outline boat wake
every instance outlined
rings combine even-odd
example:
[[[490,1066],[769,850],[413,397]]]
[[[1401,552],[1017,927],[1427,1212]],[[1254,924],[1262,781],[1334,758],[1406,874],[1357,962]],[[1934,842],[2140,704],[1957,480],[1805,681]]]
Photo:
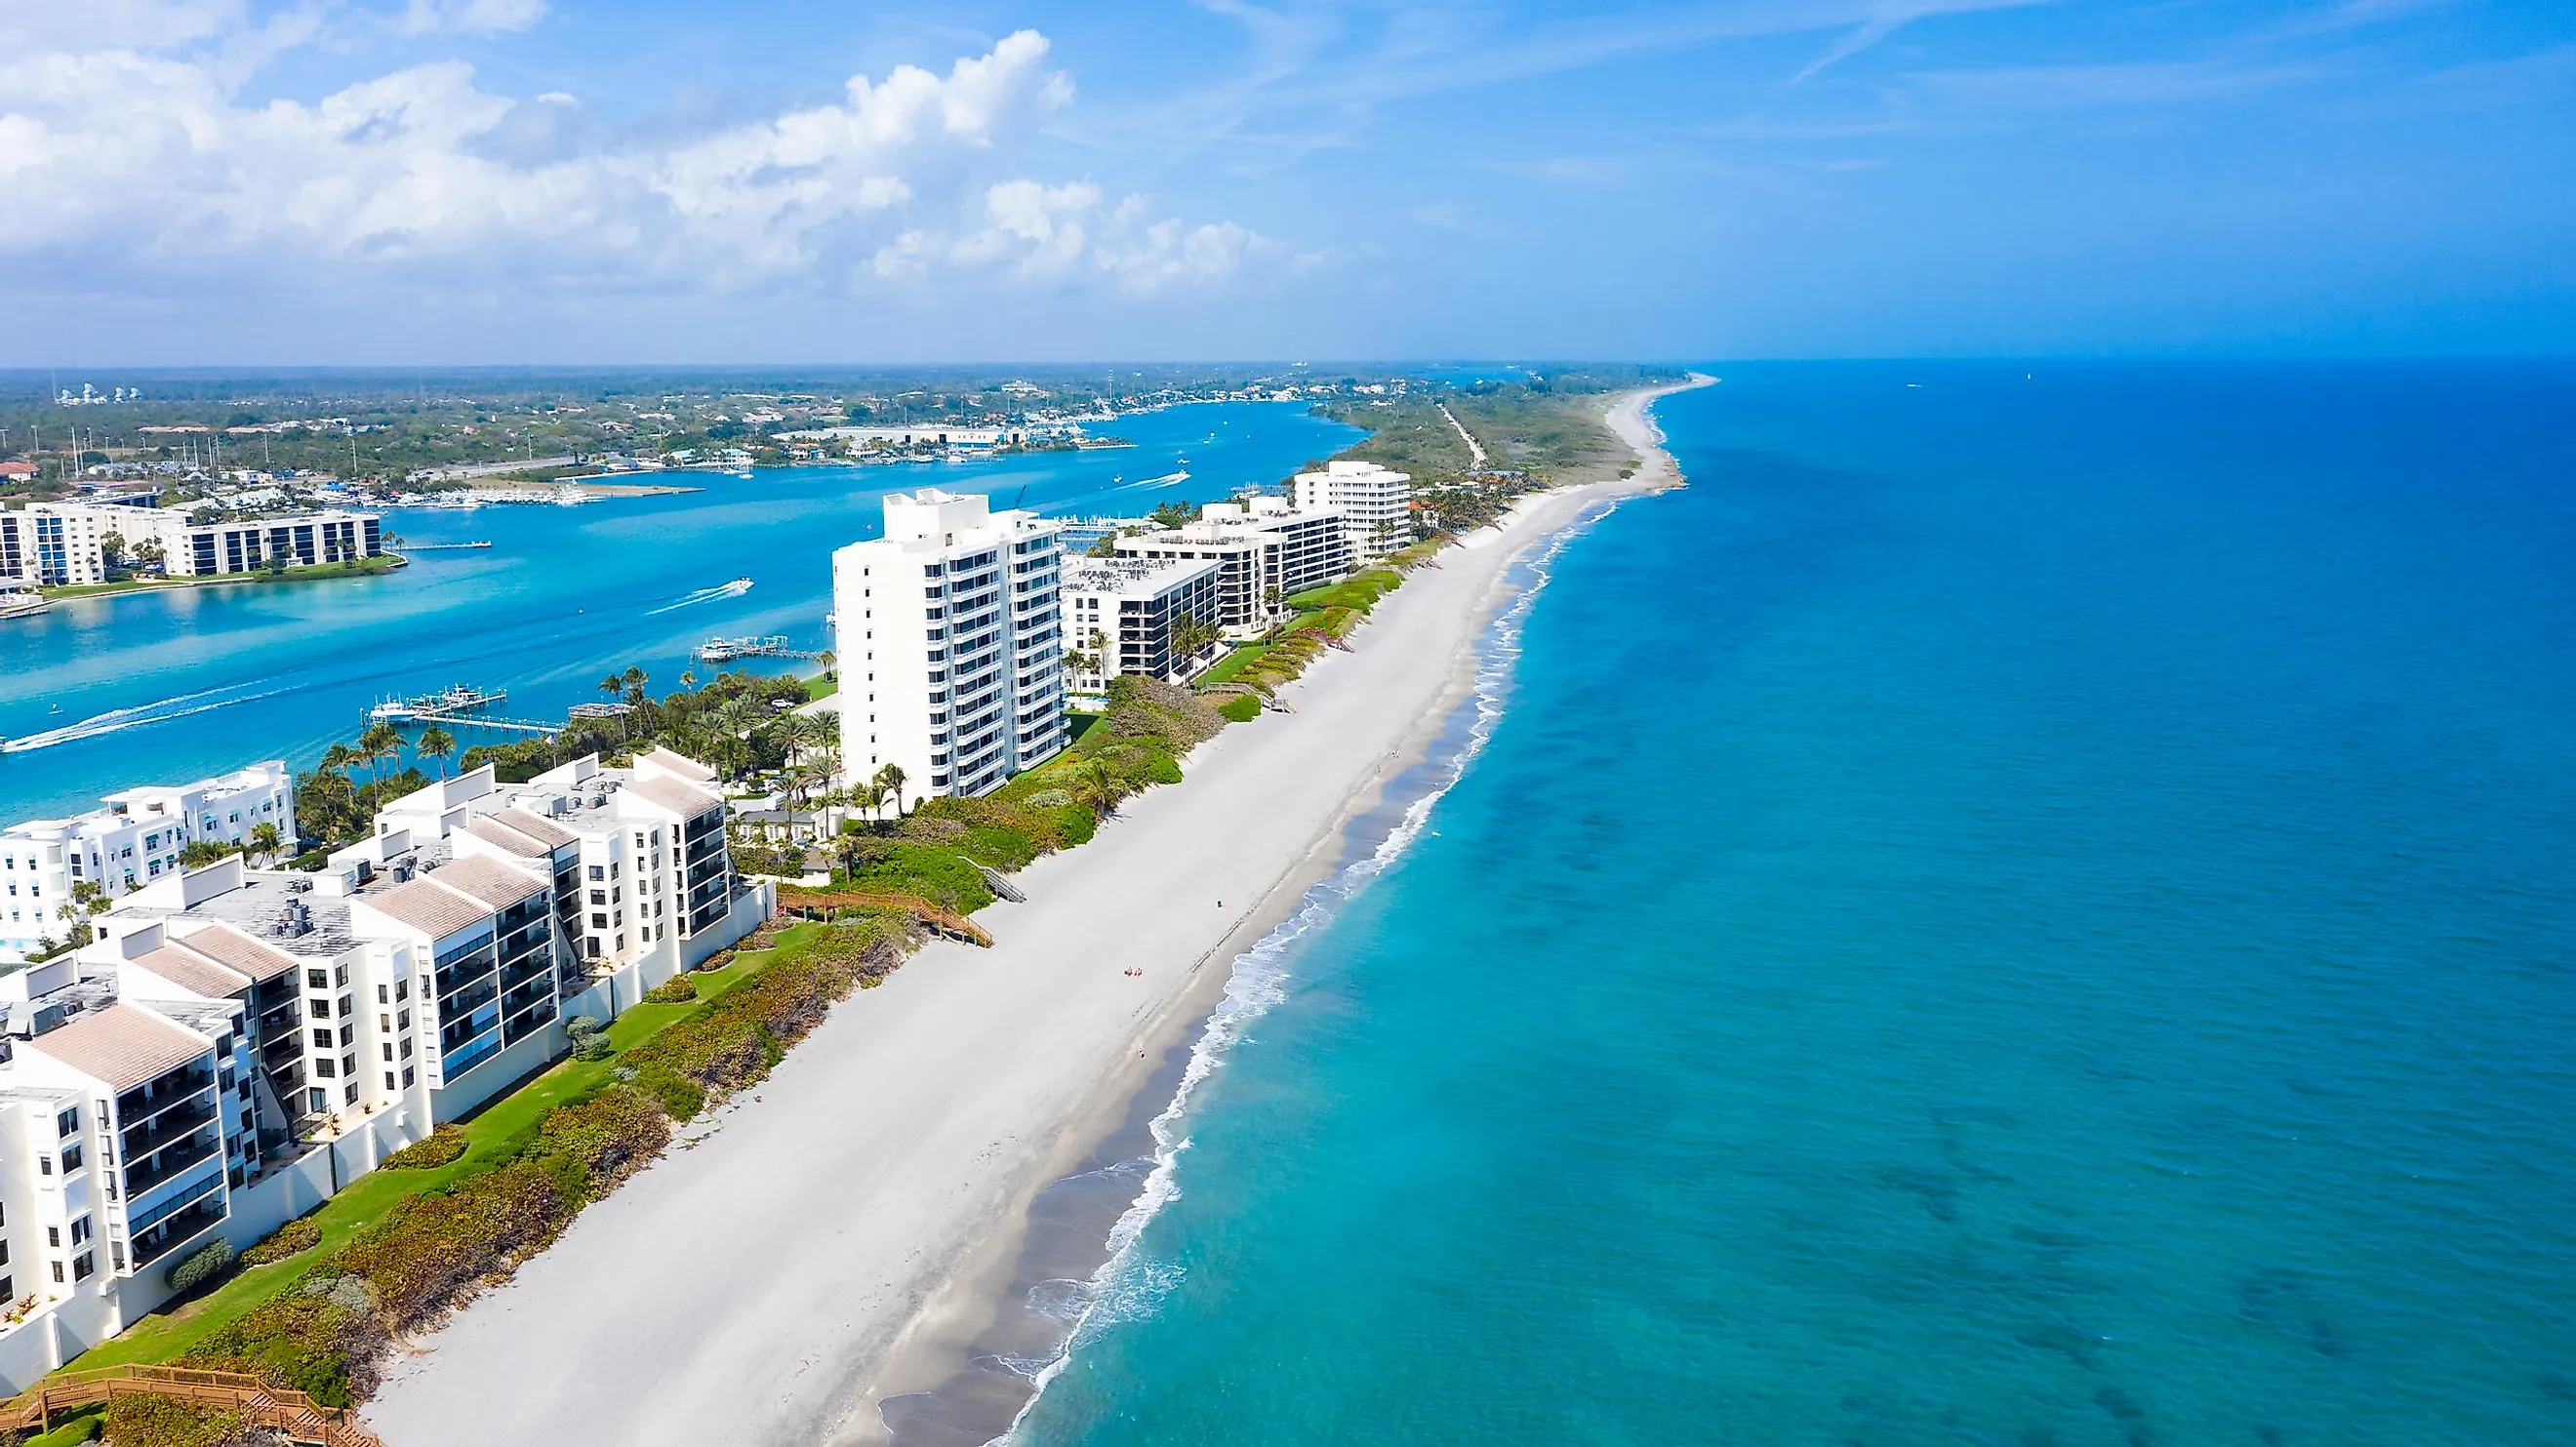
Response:
[[[100,713],[78,722],[0,742],[0,753],[28,752],[193,716],[286,693],[290,689],[274,688],[251,692],[227,687]]]
[[[1286,998],[1293,946],[1300,938],[1332,919],[1340,904],[1393,864],[1425,830],[1435,807],[1480,754],[1501,717],[1526,618],[1564,547],[1617,505],[1608,501],[1588,509],[1511,570],[1521,585],[1514,599],[1490,624],[1480,649],[1473,721],[1431,787],[1411,803],[1375,849],[1309,890],[1295,913],[1236,959],[1222,1000],[1210,1014],[1171,1101],[1151,1122],[1152,1154],[1142,1187],[1109,1232],[1106,1258],[1086,1282],[1049,1281],[1040,1311],[1070,1326],[1062,1346],[1051,1358],[1011,1358],[1005,1365],[1030,1379],[1032,1391],[1009,1428],[985,1447],[1009,1447],[1022,1441],[1022,1429],[1048,1386],[1081,1350],[1119,1324],[1149,1316],[1183,1277],[1180,1265],[1148,1256],[1140,1245],[1150,1223],[1181,1194],[1177,1166],[1191,1143],[1185,1130],[1191,1101],[1252,1024]]]
[[[1192,474],[1185,468],[1167,474],[1133,483],[1129,483],[1113,490],[1119,491],[1153,489],[1176,485],[1189,480]]]
[[[753,580],[748,577],[741,577],[721,585],[697,590],[666,604],[647,610],[646,616],[652,616],[703,603],[742,596],[752,589]]]

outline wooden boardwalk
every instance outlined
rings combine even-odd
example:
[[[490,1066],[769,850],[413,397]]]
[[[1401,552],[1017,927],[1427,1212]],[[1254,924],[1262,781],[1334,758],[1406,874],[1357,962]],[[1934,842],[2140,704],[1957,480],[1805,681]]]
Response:
[[[50,1429],[56,1416],[130,1395],[151,1395],[238,1413],[246,1425],[265,1428],[307,1447],[384,1447],[379,1438],[357,1422],[350,1410],[323,1407],[304,1392],[273,1387],[261,1378],[247,1374],[155,1366],[122,1366],[56,1374],[0,1406],[0,1430]]]

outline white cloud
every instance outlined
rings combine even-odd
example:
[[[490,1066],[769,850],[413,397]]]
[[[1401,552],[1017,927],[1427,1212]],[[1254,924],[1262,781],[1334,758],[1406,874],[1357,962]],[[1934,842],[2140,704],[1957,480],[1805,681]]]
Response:
[[[255,25],[237,6],[108,0],[120,42],[84,50],[49,29],[40,44],[0,53],[0,191],[29,200],[0,231],[0,253],[76,265],[85,281],[151,293],[173,275],[357,276],[709,288],[987,275],[1020,284],[1101,282],[1136,293],[1227,276],[1258,240],[1241,228],[1145,216],[1135,200],[1108,207],[1097,183],[1028,178],[1042,126],[1075,98],[1041,34],[1020,31],[938,73],[910,65],[849,80],[840,99],[668,142],[619,144],[577,96],[553,90],[523,100],[483,90],[472,67],[453,59],[410,66],[312,98],[243,103],[223,55],[309,39],[313,26]],[[543,0],[413,0],[397,23],[416,33],[522,28],[544,14]],[[180,40],[158,49],[132,37],[155,10]]]

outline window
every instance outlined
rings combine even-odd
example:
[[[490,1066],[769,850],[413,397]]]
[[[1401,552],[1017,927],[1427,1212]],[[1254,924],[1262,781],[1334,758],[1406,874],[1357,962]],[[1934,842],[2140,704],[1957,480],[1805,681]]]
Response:
[[[414,1070],[408,1066],[402,1070],[401,1075],[402,1085],[408,1089],[414,1082]],[[406,1042],[406,1049],[409,1043]]]
[[[334,972],[336,985],[344,987],[348,984],[348,967],[344,964],[336,967]]]
[[[335,1076],[337,1068],[334,1061],[327,1058],[314,1060],[313,1065],[314,1074],[322,1078],[331,1078]]]
[[[408,977],[397,980],[395,985],[394,998],[397,1003],[408,999]]]
[[[54,1261],[49,1264],[53,1282],[59,1284],[65,1280],[63,1263],[59,1261]]]
[[[329,1107],[329,1098],[327,1092],[318,1088],[312,1088],[307,1091],[309,1111],[317,1114],[327,1111]]]
[[[411,1013],[406,1009],[397,1012],[396,1019],[396,1029],[409,1030],[411,1023]]]
[[[92,1232],[91,1218],[85,1215],[71,1222],[70,1233],[71,1240],[74,1245],[83,1244],[91,1238]]]
[[[63,1147],[61,1154],[62,1170],[67,1176],[82,1169],[84,1156],[83,1147],[76,1143]]]
[[[390,1032],[392,1028],[391,1015],[380,1011],[379,1020],[379,1031]]]
[[[317,996],[309,999],[308,1003],[310,1013],[316,1018],[328,1018],[333,1014],[329,998]]]
[[[359,1088],[357,1082],[353,1081],[345,1087],[344,1098],[347,1103],[353,1104],[358,1100]]]
[[[607,928],[608,920],[605,913],[593,913],[590,917],[591,928],[595,930],[603,930]]]
[[[589,892],[589,902],[594,905],[603,905],[608,903],[606,891],[594,889]]]
[[[376,997],[380,1005],[389,1003],[389,990],[387,985],[380,983],[376,985]]]
[[[340,1026],[338,1044],[345,1047],[353,1043],[354,1035],[354,1024]]]
[[[329,988],[329,981],[327,973],[320,969],[307,969],[307,981],[308,987],[316,990]]]
[[[606,877],[606,872],[604,866],[593,864],[588,867],[588,879],[595,881],[603,881]]]
[[[48,1225],[46,1229],[49,1247],[58,1248],[62,1245],[61,1228],[53,1225]]]
[[[382,1058],[387,1061],[391,1061],[394,1057],[393,1052],[394,1048],[392,1042],[388,1041],[381,1044]]]
[[[94,1272],[94,1253],[85,1252],[74,1258],[73,1267],[75,1280],[84,1280]]]
[[[316,1029],[311,1032],[314,1048],[325,1049],[330,1049],[334,1042],[333,1033],[327,1029]]]
[[[79,1108],[74,1106],[62,1110],[57,1117],[58,1137],[66,1137],[74,1134],[79,1129]]]
[[[384,1076],[384,1088],[390,1092],[396,1088],[394,1071],[385,1071]]]
[[[410,1037],[404,1037],[400,1042],[399,1049],[401,1058],[409,1058],[412,1052],[413,1043]]]
[[[40,1169],[40,1174],[44,1176],[51,1176],[53,1172],[53,1157],[49,1154],[39,1153],[38,1158]]]

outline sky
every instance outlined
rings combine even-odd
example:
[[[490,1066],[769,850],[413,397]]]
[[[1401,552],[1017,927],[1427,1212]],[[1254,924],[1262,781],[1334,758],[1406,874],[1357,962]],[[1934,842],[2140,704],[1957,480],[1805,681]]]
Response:
[[[2576,4],[2565,0],[1749,0],[1419,4],[1214,0],[1073,5],[469,0],[0,0],[0,366],[1047,361],[1108,359],[1693,358],[1874,356],[2567,354],[2576,351]]]

